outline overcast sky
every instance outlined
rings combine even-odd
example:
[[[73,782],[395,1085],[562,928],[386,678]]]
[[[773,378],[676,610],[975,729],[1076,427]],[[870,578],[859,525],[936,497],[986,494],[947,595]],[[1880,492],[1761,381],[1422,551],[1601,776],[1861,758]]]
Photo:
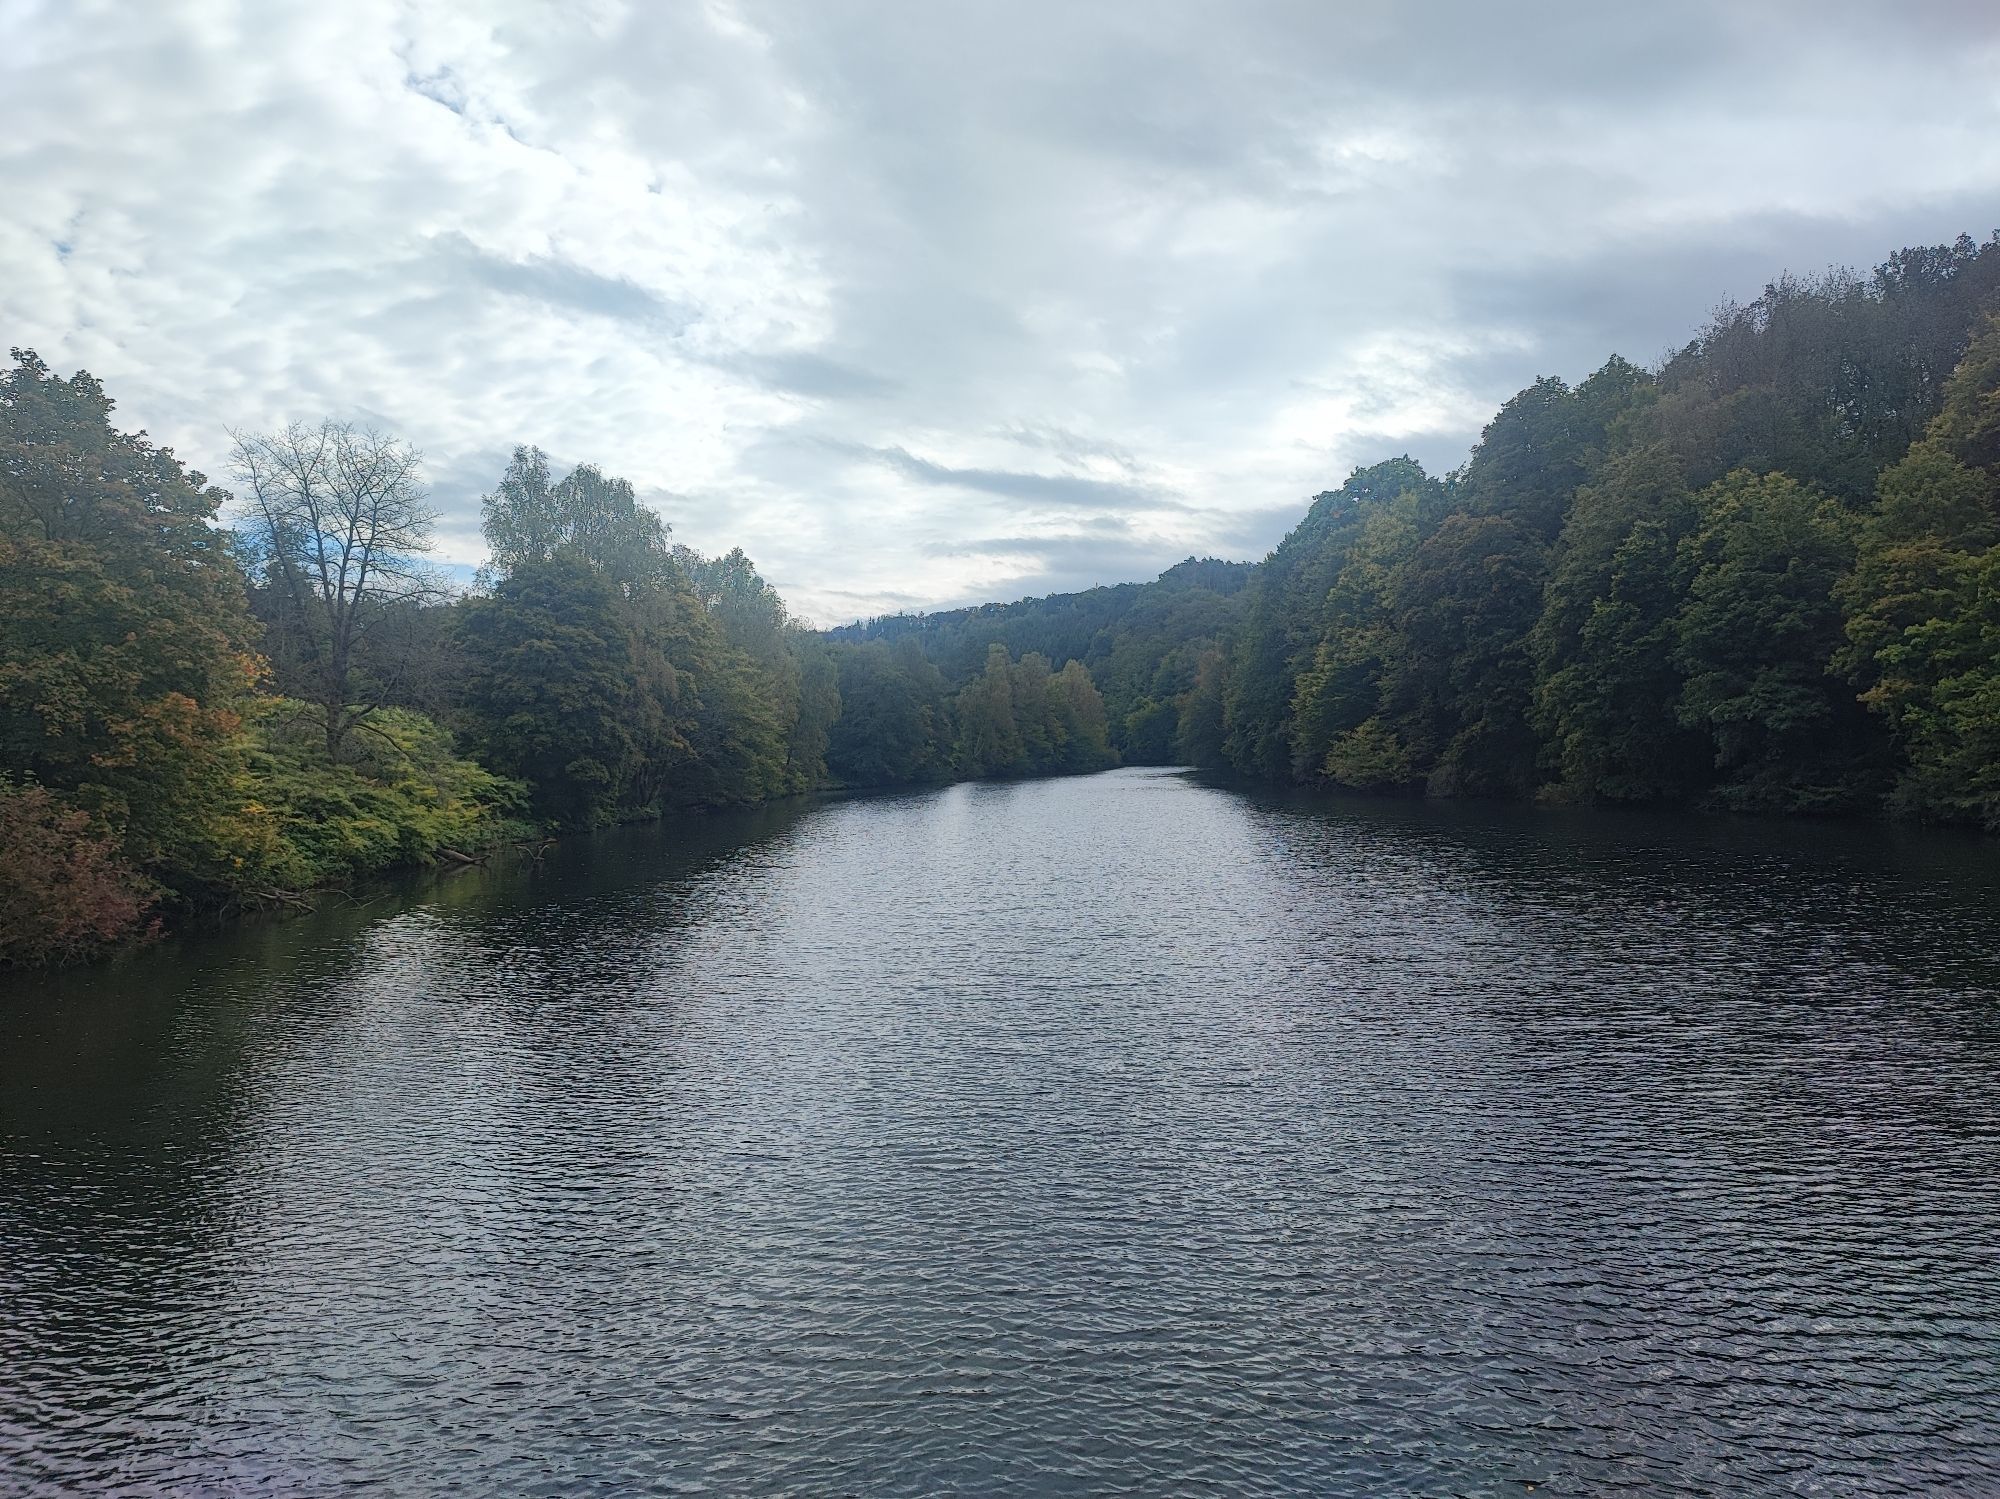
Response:
[[[1534,5],[1132,0],[438,3],[415,0],[0,0],[0,339],[104,379],[124,418],[220,478],[231,428],[332,414],[395,429],[425,451],[447,559],[479,560],[478,503],[517,442],[628,476],[691,546],[744,549],[814,621],[1145,578],[1187,553],[1259,557],[1350,467],[1407,450],[1440,469],[1457,465],[1496,404],[1539,373],[1579,379],[1613,350],[1650,364],[1725,297],[1752,298],[1775,271],[1870,266],[1895,247],[2000,227],[2000,3]]]

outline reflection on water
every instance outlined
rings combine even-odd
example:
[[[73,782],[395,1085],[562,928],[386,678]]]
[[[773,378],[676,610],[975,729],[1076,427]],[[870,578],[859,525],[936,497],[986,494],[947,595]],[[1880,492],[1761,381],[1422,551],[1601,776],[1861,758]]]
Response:
[[[112,971],[13,985],[0,1019],[0,1488],[442,1492],[1227,1493],[1984,1492],[2000,1477],[2000,858],[1991,844],[1864,829],[1250,796],[1167,772],[1129,771],[785,808],[564,844],[540,867],[470,872],[378,902],[162,950]]]

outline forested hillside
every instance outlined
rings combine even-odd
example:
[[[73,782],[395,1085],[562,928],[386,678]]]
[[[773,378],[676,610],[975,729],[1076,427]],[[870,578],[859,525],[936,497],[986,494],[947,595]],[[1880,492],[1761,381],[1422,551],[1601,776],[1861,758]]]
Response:
[[[1195,758],[1263,777],[1377,790],[1632,802],[1676,801],[1758,811],[1891,813],[2000,826],[2000,240],[1898,252],[1869,278],[1780,279],[1748,306],[1729,306],[1655,373],[1614,358],[1576,387],[1545,377],[1502,406],[1463,470],[1440,479],[1404,457],[1356,471],[1339,490],[1322,495],[1260,570],[1224,671],[1222,733]]]
[[[229,494],[112,419],[112,402],[88,373],[62,378],[20,350],[0,391],[0,960],[78,956],[193,914],[280,903],[396,865],[472,860],[511,839],[816,790],[1181,761],[1278,780],[1370,790],[1898,816],[2000,829],[2000,237],[1896,253],[1870,277],[1781,278],[1748,306],[1730,305],[1655,371],[1615,358],[1575,386],[1543,377],[1502,406],[1461,470],[1436,477],[1405,456],[1356,470],[1259,565],[1188,559],[1153,582],[814,631],[799,624],[741,551],[710,559],[681,546],[627,483],[586,464],[557,479],[540,451],[523,446],[483,502],[490,561],[474,590],[447,589],[428,562],[434,520],[415,453],[395,438],[334,422],[237,437]]]
[[[1577,385],[1542,377],[1501,407],[1463,469],[1435,477],[1405,456],[1373,464],[1313,500],[1303,521],[1259,568],[1190,559],[1154,582],[926,615],[891,616],[830,632],[830,639],[898,645],[908,673],[965,682],[992,641],[1084,661],[1103,690],[1113,744],[1130,762],[1186,761],[1273,779],[1374,791],[1697,804],[1765,812],[1869,812],[2000,827],[2000,237],[1899,251],[1870,276],[1780,277],[1754,303],[1723,306],[1693,340],[1651,372],[1615,356]]]
[[[1223,645],[1235,632],[1255,565],[1189,557],[1148,584],[1128,583],[1076,593],[934,613],[884,616],[826,632],[836,643],[879,642],[903,648],[902,660],[927,662],[947,683],[963,684],[982,671],[994,643],[1015,654],[1036,653],[1050,661],[1079,661],[1088,669],[1103,697],[1111,744],[1127,762],[1161,764],[1189,758],[1181,739],[1182,718],[1206,669],[1213,677]]]
[[[394,438],[335,422],[237,438],[230,495],[112,420],[112,402],[87,372],[61,379],[33,354],[17,351],[0,396],[0,963],[69,960],[195,917],[255,906],[306,905],[312,892],[398,866],[475,861],[512,840],[852,784],[1082,771],[1114,764],[1103,703],[1083,666],[996,648],[956,691],[883,648],[834,644],[798,624],[741,551],[710,559],[678,545],[627,483],[584,464],[558,480],[540,451],[522,447],[483,504],[490,561],[477,589],[450,589],[428,560],[434,519],[414,451]]]

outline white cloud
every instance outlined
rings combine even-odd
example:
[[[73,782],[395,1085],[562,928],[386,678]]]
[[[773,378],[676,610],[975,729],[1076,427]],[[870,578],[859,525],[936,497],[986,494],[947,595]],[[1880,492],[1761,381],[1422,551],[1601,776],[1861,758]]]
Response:
[[[1288,505],[1405,445],[1432,463],[1456,463],[1494,405],[1540,372],[1580,376],[1615,348],[1644,360],[1685,336],[1709,305],[1782,269],[1858,260],[2000,222],[2000,22],[1980,6],[1538,7],[1277,4],[1232,12],[1171,0],[1115,6],[742,3],[289,3],[285,0],[1,0],[0,320],[8,340],[103,377],[127,417],[219,473],[230,427],[341,413],[393,425],[428,452],[450,558],[477,558],[477,495],[520,440],[629,475],[695,546],[744,545],[800,609],[816,617],[1133,577],[1187,552],[1267,547]]]

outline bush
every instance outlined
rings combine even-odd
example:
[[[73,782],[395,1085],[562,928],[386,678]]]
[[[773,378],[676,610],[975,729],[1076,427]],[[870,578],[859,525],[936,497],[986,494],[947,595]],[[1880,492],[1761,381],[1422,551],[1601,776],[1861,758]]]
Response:
[[[382,870],[435,863],[444,850],[467,853],[531,831],[518,820],[524,788],[456,755],[448,732],[424,715],[393,707],[371,715],[353,731],[339,761],[328,756],[317,710],[279,697],[257,704],[251,718],[250,787],[254,809],[275,823],[278,845],[263,873],[269,884],[293,891],[338,884]]]
[[[1408,750],[1379,717],[1371,718],[1338,738],[1330,748],[1323,766],[1323,773],[1337,783],[1353,789],[1381,793],[1406,789],[1414,777],[1414,761]]]
[[[0,780],[0,964],[23,965],[68,961],[90,956],[113,944],[156,934],[159,924],[148,916],[159,891],[123,859],[117,840],[93,828],[90,817],[37,784],[16,785]]]

